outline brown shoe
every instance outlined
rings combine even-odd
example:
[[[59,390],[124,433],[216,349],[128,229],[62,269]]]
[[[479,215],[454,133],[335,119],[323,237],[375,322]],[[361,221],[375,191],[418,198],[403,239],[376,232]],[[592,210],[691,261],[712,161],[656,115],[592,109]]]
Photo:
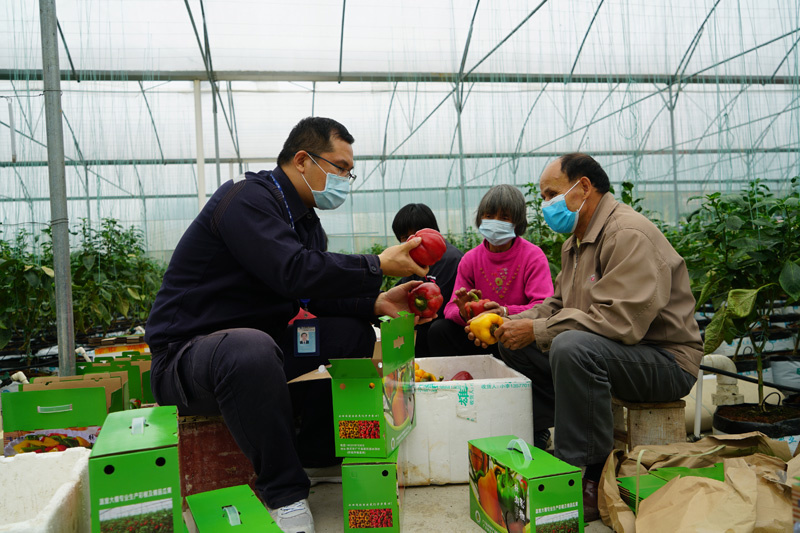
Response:
[[[583,517],[585,523],[592,522],[600,519],[600,516],[598,508],[598,482],[587,479],[582,479],[583,507],[584,516]]]

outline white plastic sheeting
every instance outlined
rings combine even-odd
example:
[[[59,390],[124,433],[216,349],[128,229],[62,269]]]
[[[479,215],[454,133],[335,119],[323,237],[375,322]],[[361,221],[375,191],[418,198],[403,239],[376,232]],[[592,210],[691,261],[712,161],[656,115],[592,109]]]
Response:
[[[443,230],[461,233],[486,189],[495,183],[535,183],[546,162],[562,153],[581,149],[595,155],[615,183],[633,181],[646,206],[670,222],[694,208],[689,197],[715,190],[730,190],[758,176],[776,190],[800,173],[800,5],[794,0],[692,0],[408,1],[310,1],[282,2],[215,0],[177,2],[118,0],[100,2],[58,0],[57,13],[67,47],[61,42],[62,98],[70,219],[111,217],[146,228],[150,249],[168,254],[197,210],[193,79],[201,79],[207,194],[217,187],[211,89],[189,11],[204,47],[204,11],[214,75],[219,82],[218,114],[220,182],[248,169],[271,168],[289,130],[299,119],[312,114],[338,119],[354,134],[357,180],[351,197],[338,211],[322,214],[334,250],[362,251],[373,242],[392,243],[390,221],[398,208],[411,201],[431,204]],[[0,219],[7,233],[20,226],[36,229],[49,221],[38,4],[24,0],[8,0],[0,9],[0,97],[9,98],[15,111],[17,161],[12,163],[8,106],[0,105]],[[462,94],[461,143],[458,134],[457,96]]]

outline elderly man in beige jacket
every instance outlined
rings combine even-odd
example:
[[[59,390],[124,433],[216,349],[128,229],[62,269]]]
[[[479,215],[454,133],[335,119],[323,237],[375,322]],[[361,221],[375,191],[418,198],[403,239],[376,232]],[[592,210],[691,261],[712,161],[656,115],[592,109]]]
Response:
[[[587,154],[573,153],[562,156],[548,165],[539,179],[545,220],[554,231],[572,234],[563,245],[561,256],[562,269],[556,280],[554,295],[532,309],[511,317],[497,331],[501,355],[508,365],[528,376],[533,383],[535,429],[538,434],[553,421],[555,456],[575,466],[584,467],[584,520],[597,519],[597,484],[605,461],[613,446],[612,396],[632,402],[663,402],[679,399],[688,394],[696,380],[702,355],[702,341],[694,315],[694,300],[685,263],[655,225],[631,207],[617,202],[609,191],[609,179],[599,164]]]

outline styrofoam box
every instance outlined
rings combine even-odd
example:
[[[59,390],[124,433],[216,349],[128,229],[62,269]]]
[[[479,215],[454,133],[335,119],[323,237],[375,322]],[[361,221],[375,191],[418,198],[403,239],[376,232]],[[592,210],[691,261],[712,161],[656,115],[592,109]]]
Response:
[[[88,460],[91,450],[82,447],[49,453],[24,453],[9,457],[0,457],[0,492],[3,496],[0,505],[0,533],[77,533],[90,531]]]
[[[437,376],[443,376],[445,381],[415,383],[417,425],[401,444],[406,460],[403,470],[405,484],[409,486],[468,482],[468,439],[514,434],[530,443],[533,439],[532,393],[530,380],[491,355],[482,355],[421,358],[415,359],[421,368]],[[446,381],[462,370],[468,371],[475,379],[467,381]]]

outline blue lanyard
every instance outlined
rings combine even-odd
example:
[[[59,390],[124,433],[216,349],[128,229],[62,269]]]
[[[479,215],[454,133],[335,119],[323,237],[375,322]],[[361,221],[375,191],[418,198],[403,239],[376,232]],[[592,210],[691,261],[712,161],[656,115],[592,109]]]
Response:
[[[278,181],[274,177],[274,175],[270,174],[271,179],[280,192],[285,206],[287,210],[289,216],[291,228],[295,230],[295,226],[293,216],[288,204],[281,186]]]

